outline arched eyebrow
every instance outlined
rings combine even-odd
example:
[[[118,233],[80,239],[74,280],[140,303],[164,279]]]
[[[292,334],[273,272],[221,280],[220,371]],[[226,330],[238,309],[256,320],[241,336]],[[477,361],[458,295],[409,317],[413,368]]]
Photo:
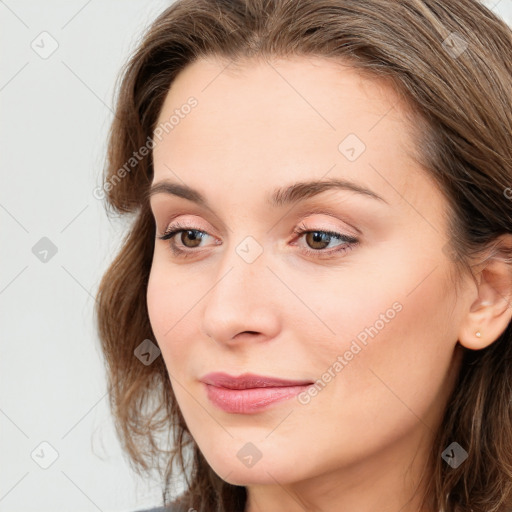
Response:
[[[378,200],[382,201],[388,204],[387,201],[375,192],[363,186],[347,180],[335,179],[317,180],[301,182],[297,182],[286,187],[279,188],[273,191],[267,202],[270,207],[277,208],[283,207],[317,195],[325,191],[335,189],[339,189],[351,191]]]
[[[287,186],[275,189],[267,198],[267,205],[272,208],[281,208],[290,205],[317,195],[328,190],[339,189],[351,191],[383,202],[389,204],[386,200],[375,192],[363,186],[347,180],[333,179],[327,180],[318,180],[297,182]],[[213,209],[208,203],[205,197],[198,191],[184,184],[175,183],[167,180],[162,180],[152,185],[148,191],[147,196],[148,202],[154,195],[162,193],[175,196],[189,200],[213,212]]]

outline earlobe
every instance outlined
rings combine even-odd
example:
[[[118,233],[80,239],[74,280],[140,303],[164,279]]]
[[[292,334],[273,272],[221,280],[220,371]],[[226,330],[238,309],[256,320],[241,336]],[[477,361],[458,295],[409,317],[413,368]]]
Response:
[[[505,258],[497,257],[490,260],[477,276],[476,285],[478,294],[477,299],[472,302],[467,312],[466,317],[460,326],[458,340],[461,345],[472,350],[479,350],[487,347],[497,340],[506,329],[512,318],[512,305],[510,300],[512,295],[512,269],[509,263]]]
[[[479,350],[485,348],[498,339],[510,323],[512,316],[512,309],[505,298],[499,297],[495,304],[488,301],[483,301],[481,307],[468,312],[466,320],[461,326],[458,339],[460,344],[469,349],[474,350]]]
[[[495,341],[499,336],[496,337],[483,335],[479,329],[471,335],[471,333],[460,335],[458,339],[460,344],[466,348],[473,350],[480,350],[487,347]]]

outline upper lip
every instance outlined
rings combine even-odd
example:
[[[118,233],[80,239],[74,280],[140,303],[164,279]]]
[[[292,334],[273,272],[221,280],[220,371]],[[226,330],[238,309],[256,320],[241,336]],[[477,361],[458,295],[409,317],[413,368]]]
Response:
[[[268,387],[276,387],[293,386],[308,385],[313,383],[312,381],[304,380],[292,380],[284,379],[268,376],[259,375],[248,373],[238,376],[232,376],[223,372],[213,372],[205,375],[200,379],[204,383],[220,387],[232,389],[242,389]]]

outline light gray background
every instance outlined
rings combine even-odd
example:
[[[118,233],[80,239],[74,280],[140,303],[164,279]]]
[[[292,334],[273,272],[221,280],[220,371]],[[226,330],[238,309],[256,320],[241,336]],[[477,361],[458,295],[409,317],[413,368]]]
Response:
[[[112,117],[112,101],[116,76],[146,27],[172,1],[112,0],[36,1],[0,0],[1,46],[0,76],[1,128],[0,251],[0,310],[2,330],[0,368],[0,512],[95,512],[128,512],[162,503],[158,480],[142,481],[131,472],[113,430],[107,402],[103,362],[93,322],[94,296],[102,274],[121,243],[123,221],[108,221],[102,204],[91,192],[100,182],[107,133]],[[42,263],[31,249],[45,236],[57,247],[57,253]],[[485,3],[512,25],[512,0],[491,0]],[[39,465],[51,462],[52,449],[59,455],[46,470]],[[44,59],[52,44],[59,44],[53,54]]]

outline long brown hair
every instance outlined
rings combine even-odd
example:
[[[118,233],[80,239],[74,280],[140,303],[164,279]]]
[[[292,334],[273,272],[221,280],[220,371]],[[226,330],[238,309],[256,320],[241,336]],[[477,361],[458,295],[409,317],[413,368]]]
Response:
[[[169,88],[178,73],[197,58],[215,55],[231,61],[254,57],[318,56],[347,62],[369,76],[388,80],[407,102],[418,123],[417,146],[421,161],[446,197],[450,210],[449,252],[455,269],[471,271],[470,258],[492,246],[494,255],[510,256],[493,246],[499,236],[512,231],[512,83],[512,33],[507,24],[475,0],[177,0],[156,19],[121,72],[114,119],[111,128],[104,182],[94,195],[106,198],[106,205],[112,213],[134,215],[120,251],[101,281],[97,296],[97,316],[99,335],[106,362],[110,403],[118,434],[134,469],[140,473],[158,468],[163,481],[164,505],[168,499],[174,475],[185,474],[187,489],[180,501],[186,509],[192,507],[199,512],[244,511],[247,488],[222,481],[211,469],[188,431],[174,395],[163,359],[159,357],[150,365],[142,364],[133,352],[145,340],[155,340],[147,314],[146,293],[154,246],[155,226],[145,195],[153,174],[151,152],[139,151],[144,147],[151,149],[156,122]],[[510,323],[504,333],[488,347],[477,351],[465,350],[462,367],[431,451],[432,474],[423,503],[432,511],[502,512],[512,510],[512,332]],[[450,467],[440,455],[454,440],[467,450],[469,458],[457,468]]]

